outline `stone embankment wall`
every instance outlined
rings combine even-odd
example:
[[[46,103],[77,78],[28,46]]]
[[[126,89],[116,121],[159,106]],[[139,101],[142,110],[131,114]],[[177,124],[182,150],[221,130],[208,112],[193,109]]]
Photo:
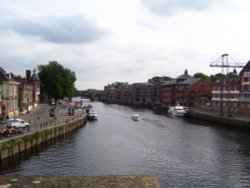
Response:
[[[160,188],[160,185],[156,177],[152,175],[142,175],[140,176],[84,176],[28,176],[0,177],[0,187],[21,187],[44,188],[58,188],[56,187],[67,188],[71,187],[74,188],[110,188],[114,187],[125,188]]]
[[[50,127],[36,131],[37,132],[31,132],[15,137],[7,139],[1,140],[0,143],[0,160],[2,160],[13,156],[19,153],[29,149],[43,143],[62,135],[64,135],[84,125],[87,121],[86,116],[85,116],[74,120]]]
[[[237,127],[250,129],[250,121],[243,118],[231,117],[215,115],[212,115],[208,113],[207,114],[203,113],[192,112],[188,112],[187,115],[189,117],[191,117],[197,119],[204,120],[210,122],[217,123],[222,125],[227,126]]]

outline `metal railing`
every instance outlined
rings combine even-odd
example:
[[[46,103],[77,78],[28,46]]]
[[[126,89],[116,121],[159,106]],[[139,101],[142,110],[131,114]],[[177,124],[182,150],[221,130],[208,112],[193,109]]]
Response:
[[[8,130],[9,133],[7,134],[0,134],[0,139],[6,139],[4,138],[14,137],[18,135],[30,132],[35,132],[39,130],[65,123],[67,123],[84,116],[87,115],[84,113],[86,113],[84,109],[78,109],[74,110],[74,114],[72,115],[68,115],[68,110],[66,109],[59,109],[55,115],[55,117],[49,117],[47,120],[38,116],[36,116],[29,118],[28,122],[30,125],[23,129],[17,129],[21,131],[14,131],[14,129],[10,131]],[[0,130],[0,131],[4,131],[2,130],[4,129]]]

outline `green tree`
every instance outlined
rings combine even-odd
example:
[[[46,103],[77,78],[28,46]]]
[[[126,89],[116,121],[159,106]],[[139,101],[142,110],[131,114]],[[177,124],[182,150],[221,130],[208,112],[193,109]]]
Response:
[[[76,91],[75,85],[74,84],[76,80],[75,73],[68,69],[63,67],[63,66],[56,61],[48,61],[50,62],[46,65],[38,65],[39,77],[41,81],[41,89],[42,93],[44,93],[48,95],[48,97],[56,99],[61,99],[64,97],[72,97]]]
[[[213,82],[219,81],[220,79],[223,75],[222,73],[218,73],[214,75],[210,75],[210,81]]]
[[[204,80],[208,80],[209,82],[210,79],[211,78],[203,73],[198,72],[194,74],[193,77],[198,78],[200,78]]]
[[[166,76],[158,77],[160,76],[156,76],[148,80],[148,82],[154,84],[160,81],[168,81],[173,79],[167,76]]]

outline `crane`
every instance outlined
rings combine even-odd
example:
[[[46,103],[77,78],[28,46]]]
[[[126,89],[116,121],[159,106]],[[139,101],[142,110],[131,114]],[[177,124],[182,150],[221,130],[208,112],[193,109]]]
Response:
[[[227,87],[224,86],[227,86],[228,90],[227,92],[228,98],[228,116],[232,116],[231,111],[230,98],[230,83],[228,78],[227,80],[227,84],[225,81],[225,75],[224,77],[225,70],[224,70],[226,67],[226,74],[227,76],[229,72],[229,68],[235,68],[233,69],[240,68],[244,67],[245,66],[239,63],[238,63],[226,53],[224,54],[222,54],[218,60],[211,63],[210,66],[211,67],[217,67],[221,68],[221,73],[222,75],[220,79],[220,115],[224,116],[223,115],[223,110],[224,112],[223,105],[223,98],[225,98],[225,93],[227,93],[222,90]],[[230,60],[232,61],[229,61]]]

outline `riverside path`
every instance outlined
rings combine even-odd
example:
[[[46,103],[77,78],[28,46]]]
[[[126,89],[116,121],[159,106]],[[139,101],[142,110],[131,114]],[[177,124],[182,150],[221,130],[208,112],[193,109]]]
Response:
[[[40,104],[28,113],[17,116],[30,124],[30,127],[22,130],[22,133],[25,133],[35,131],[46,128],[50,126],[59,125],[57,124],[68,122],[77,118],[84,115],[85,111],[82,109],[76,109],[74,110],[74,114],[70,116],[68,114],[68,109],[67,107],[57,106],[51,106],[47,104]],[[53,110],[55,115],[54,117],[50,117],[49,113]],[[4,139],[9,137],[1,137],[1,139]],[[13,137],[17,135],[9,135]]]

